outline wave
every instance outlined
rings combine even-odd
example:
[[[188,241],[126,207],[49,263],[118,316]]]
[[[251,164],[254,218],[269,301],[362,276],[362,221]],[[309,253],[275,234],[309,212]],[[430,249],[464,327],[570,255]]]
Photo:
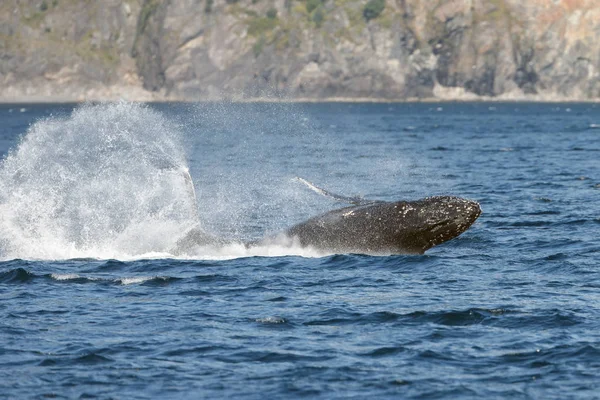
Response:
[[[0,273],[0,283],[24,283],[29,282],[33,279],[35,275],[26,270],[22,268],[17,268]]]
[[[38,365],[41,366],[61,366],[86,365],[94,365],[108,363],[115,361],[107,356],[104,356],[95,352],[91,352],[78,356],[67,356],[59,357],[47,358],[41,361]]]
[[[404,314],[384,311],[364,314],[337,309],[330,309],[323,313],[317,318],[304,322],[304,325],[313,326],[317,325],[380,324],[400,324],[405,327],[407,324],[416,325],[431,324],[449,327],[471,326],[478,325],[491,326],[509,329],[519,329],[525,327],[529,329],[560,329],[582,323],[582,319],[570,312],[563,310],[548,310],[527,312],[504,308],[489,309],[485,308],[470,308],[463,310],[417,311]],[[444,334],[451,335],[450,331]]]
[[[136,284],[143,285],[164,285],[178,281],[182,279],[178,277],[164,276],[136,276],[108,278],[92,276],[85,276],[80,274],[68,273],[35,274],[23,268],[18,268],[0,272],[0,283],[13,284],[21,284],[30,283],[35,280],[40,279],[45,279],[46,281],[63,284],[68,283],[76,283],[81,284],[90,283],[120,285],[132,285]]]
[[[430,323],[447,326],[464,326],[481,324],[506,314],[512,313],[513,311],[501,308],[497,309],[484,309],[472,308],[467,310],[457,311],[452,310],[446,311],[416,311],[405,314],[401,314],[385,311],[365,314],[357,313],[350,313],[344,310],[336,309],[332,309],[328,310],[321,315],[319,319],[315,319],[305,322],[305,325],[330,325],[394,323],[398,321],[403,324],[412,323],[417,324]]]
[[[578,343],[570,345],[562,345],[546,348],[539,348],[532,351],[522,352],[511,352],[500,357],[503,363],[521,365],[530,368],[540,368],[555,365],[562,365],[566,362],[574,362],[581,363],[587,360],[597,360],[600,355],[600,350],[595,344],[585,343]]]

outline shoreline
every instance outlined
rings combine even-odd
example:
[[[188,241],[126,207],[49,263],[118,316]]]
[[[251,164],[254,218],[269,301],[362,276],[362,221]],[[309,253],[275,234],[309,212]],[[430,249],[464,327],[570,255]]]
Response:
[[[417,103],[432,104],[437,103],[441,104],[448,103],[508,103],[523,104],[527,103],[552,104],[562,103],[575,104],[587,104],[600,103],[600,98],[594,99],[579,99],[550,97],[546,98],[532,97],[513,98],[501,97],[487,97],[447,98],[399,98],[395,99],[363,97],[355,98],[338,97],[322,98],[283,98],[267,97],[245,98],[229,98],[231,97],[197,99],[197,100],[178,98],[162,98],[148,99],[120,97],[89,98],[84,100],[72,98],[58,97],[45,98],[33,96],[27,98],[23,97],[13,98],[0,98],[0,105],[49,104],[74,104],[97,103],[107,103],[123,101],[138,103],[170,104],[217,103],[280,103],[299,104],[324,103],[355,104],[362,103],[385,104],[402,104]]]

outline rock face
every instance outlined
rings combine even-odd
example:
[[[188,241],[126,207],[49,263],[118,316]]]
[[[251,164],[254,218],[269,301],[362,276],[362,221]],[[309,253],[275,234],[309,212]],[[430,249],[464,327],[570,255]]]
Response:
[[[600,98],[600,1],[590,0],[385,0],[383,11],[365,11],[374,0],[115,0],[3,0],[0,4],[0,100],[8,101],[82,100],[86,99],[199,100],[226,98],[260,98],[272,96],[295,99],[460,99],[483,98],[555,100],[587,100]]]

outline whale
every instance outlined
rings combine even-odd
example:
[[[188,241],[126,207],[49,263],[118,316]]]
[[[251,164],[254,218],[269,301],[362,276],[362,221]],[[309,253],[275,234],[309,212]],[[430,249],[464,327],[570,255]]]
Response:
[[[412,201],[375,201],[337,195],[320,188],[307,181],[300,180],[317,193],[342,201],[349,202],[351,206],[340,208],[312,217],[281,232],[269,235],[261,239],[242,243],[247,248],[251,248],[272,245],[309,248],[324,254],[339,254],[352,253],[372,255],[409,254],[422,254],[433,247],[446,242],[457,237],[469,229],[482,213],[479,202],[455,196],[434,196]],[[187,252],[195,246],[208,246],[219,247],[234,243],[209,234],[197,227],[177,242],[176,252]]]
[[[267,245],[273,243],[281,243],[283,238],[287,238],[296,245],[317,250],[326,253],[356,253],[374,255],[403,254],[421,254],[435,246],[455,238],[465,232],[477,219],[481,213],[480,205],[475,201],[453,196],[435,196],[414,201],[376,202],[355,205],[330,211],[295,225],[283,232],[250,244],[254,245]]]

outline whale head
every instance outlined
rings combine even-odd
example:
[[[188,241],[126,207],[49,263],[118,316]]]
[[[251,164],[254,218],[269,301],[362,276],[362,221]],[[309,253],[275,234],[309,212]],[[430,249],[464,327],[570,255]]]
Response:
[[[406,247],[411,248],[417,253],[422,253],[434,246],[455,238],[464,232],[474,223],[481,213],[480,205],[475,201],[453,196],[434,196],[415,201],[392,203],[399,210],[397,220],[402,232],[401,239]]]

